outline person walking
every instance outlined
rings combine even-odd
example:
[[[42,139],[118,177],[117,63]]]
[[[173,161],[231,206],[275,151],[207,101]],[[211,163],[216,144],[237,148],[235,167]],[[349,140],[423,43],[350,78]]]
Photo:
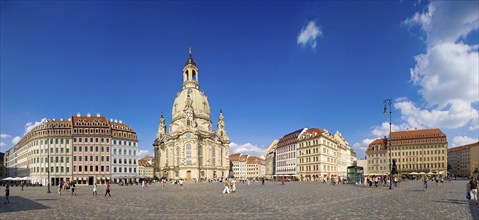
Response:
[[[76,186],[74,182],[71,184],[71,193],[72,197],[73,195],[77,196],[76,192],[75,191]]]
[[[23,191],[24,190],[25,182],[23,180],[21,183],[21,190]]]
[[[236,192],[236,182],[233,178],[231,181],[231,192],[234,192],[232,193]]]
[[[470,187],[470,197],[471,197],[470,201],[476,203],[476,207],[479,203],[478,202],[478,195],[477,197],[478,191],[478,183],[475,177],[473,176],[470,181],[469,183]]]
[[[9,203],[9,199],[10,191],[9,186],[7,183],[5,190],[5,195],[6,199],[5,204]]]
[[[105,198],[107,194],[111,197],[110,190],[110,184],[108,180],[106,183],[106,189]]]
[[[398,179],[396,175],[394,178],[394,184],[397,189],[397,187]]]
[[[184,189],[183,186],[184,183],[182,179],[180,179],[179,182],[180,189]]]
[[[225,187],[223,191],[223,194],[228,193],[230,193],[229,186],[230,188],[230,184],[228,180],[227,182],[225,179],[224,183],[224,187]]]
[[[93,195],[97,195],[97,183],[95,183],[93,189]]]
[[[284,184],[284,177],[281,177],[281,180],[283,186]]]
[[[262,181],[262,185],[265,185],[265,178],[263,176]]]
[[[428,186],[427,184],[428,180],[427,176],[424,176],[423,181],[423,185],[424,191],[426,191]]]
[[[58,193],[61,197],[62,189],[62,185],[64,185],[60,182],[58,186]]]

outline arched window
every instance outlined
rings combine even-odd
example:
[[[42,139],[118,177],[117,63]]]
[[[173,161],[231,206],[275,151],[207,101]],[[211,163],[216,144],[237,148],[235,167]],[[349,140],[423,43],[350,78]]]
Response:
[[[186,163],[187,165],[191,165],[192,164],[191,153],[191,145],[189,144],[187,144],[185,148],[187,149],[185,149],[186,153],[185,151],[186,156],[185,154],[186,158]]]
[[[181,147],[177,146],[177,150],[176,154],[177,158],[177,166],[180,166],[180,158],[181,160],[180,155],[180,148]]]
[[[169,159],[168,152],[168,148],[166,148],[165,151],[165,156],[166,160],[165,158],[166,166],[168,166],[168,160],[169,162],[168,157]]]
[[[215,164],[216,159],[216,155],[215,148],[213,147],[211,152],[212,158],[212,166],[215,166],[216,162]]]

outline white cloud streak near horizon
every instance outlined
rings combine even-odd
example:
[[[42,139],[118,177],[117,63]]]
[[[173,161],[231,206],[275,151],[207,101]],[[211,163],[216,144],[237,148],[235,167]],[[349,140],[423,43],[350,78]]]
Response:
[[[266,149],[264,147],[260,147],[256,145],[249,143],[241,144],[237,144],[233,142],[231,142],[230,145],[230,154],[239,153],[243,154],[247,154],[256,156],[261,157],[264,153]]]
[[[138,154],[137,155],[139,159],[140,157],[140,159],[144,157],[149,155],[152,156],[154,156],[148,151],[150,150],[138,150]]]

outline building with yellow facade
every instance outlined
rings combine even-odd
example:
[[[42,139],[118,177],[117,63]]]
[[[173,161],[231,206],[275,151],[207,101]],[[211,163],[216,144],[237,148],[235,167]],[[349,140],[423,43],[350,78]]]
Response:
[[[473,175],[476,168],[479,172],[479,140],[478,142],[453,148],[448,149],[448,163],[451,167],[450,174],[457,176],[469,176]]]
[[[447,175],[447,158],[448,144],[446,136],[441,130],[437,129],[410,130],[394,132],[391,133],[391,151],[389,152],[387,138],[374,140],[369,146],[366,153],[368,162],[368,173],[382,174],[389,174],[390,167],[389,154],[391,152],[391,159],[396,161],[398,171],[400,175],[414,173],[425,173],[432,174]]]

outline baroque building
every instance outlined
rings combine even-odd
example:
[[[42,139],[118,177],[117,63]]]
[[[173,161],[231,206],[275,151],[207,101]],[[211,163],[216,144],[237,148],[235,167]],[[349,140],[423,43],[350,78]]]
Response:
[[[398,170],[400,177],[404,174],[418,173],[422,172],[432,174],[447,175],[448,147],[447,137],[440,129],[436,129],[411,130],[391,132],[391,148],[389,152],[387,138],[377,139],[370,144],[366,152],[368,163],[368,171],[369,175],[382,175],[389,174],[389,154],[391,154],[391,159],[396,161]]]
[[[126,176],[137,179],[138,167],[136,160],[138,139],[135,132],[128,126],[121,122],[108,121],[106,117],[99,114],[93,116],[89,114],[81,116],[79,112],[76,116],[72,116],[66,120],[45,119],[26,133],[18,143],[5,153],[5,165],[7,177],[29,177],[31,183],[44,185],[48,184],[57,185],[61,181],[74,181],[78,184],[87,184],[91,185],[95,183],[102,184],[113,177]],[[132,163],[128,162],[129,168],[127,174],[112,169],[112,158],[116,158],[111,151],[118,148],[128,148],[127,155],[131,155]],[[125,141],[118,146],[117,140]]]
[[[225,128],[224,118],[221,110],[218,119],[216,132],[213,127],[210,115],[210,109],[207,97],[200,88],[198,80],[198,68],[192,56],[190,48],[189,56],[183,69],[183,81],[182,90],[178,92],[172,107],[172,119],[168,130],[163,115],[161,115],[156,138],[153,144],[154,148],[154,158],[155,175],[162,178],[203,179],[227,177],[229,169],[229,145],[230,141]]]
[[[232,170],[235,178],[264,178],[266,171],[265,164],[265,160],[261,158],[251,155],[237,153],[229,156],[229,160],[231,161],[232,166]]]

